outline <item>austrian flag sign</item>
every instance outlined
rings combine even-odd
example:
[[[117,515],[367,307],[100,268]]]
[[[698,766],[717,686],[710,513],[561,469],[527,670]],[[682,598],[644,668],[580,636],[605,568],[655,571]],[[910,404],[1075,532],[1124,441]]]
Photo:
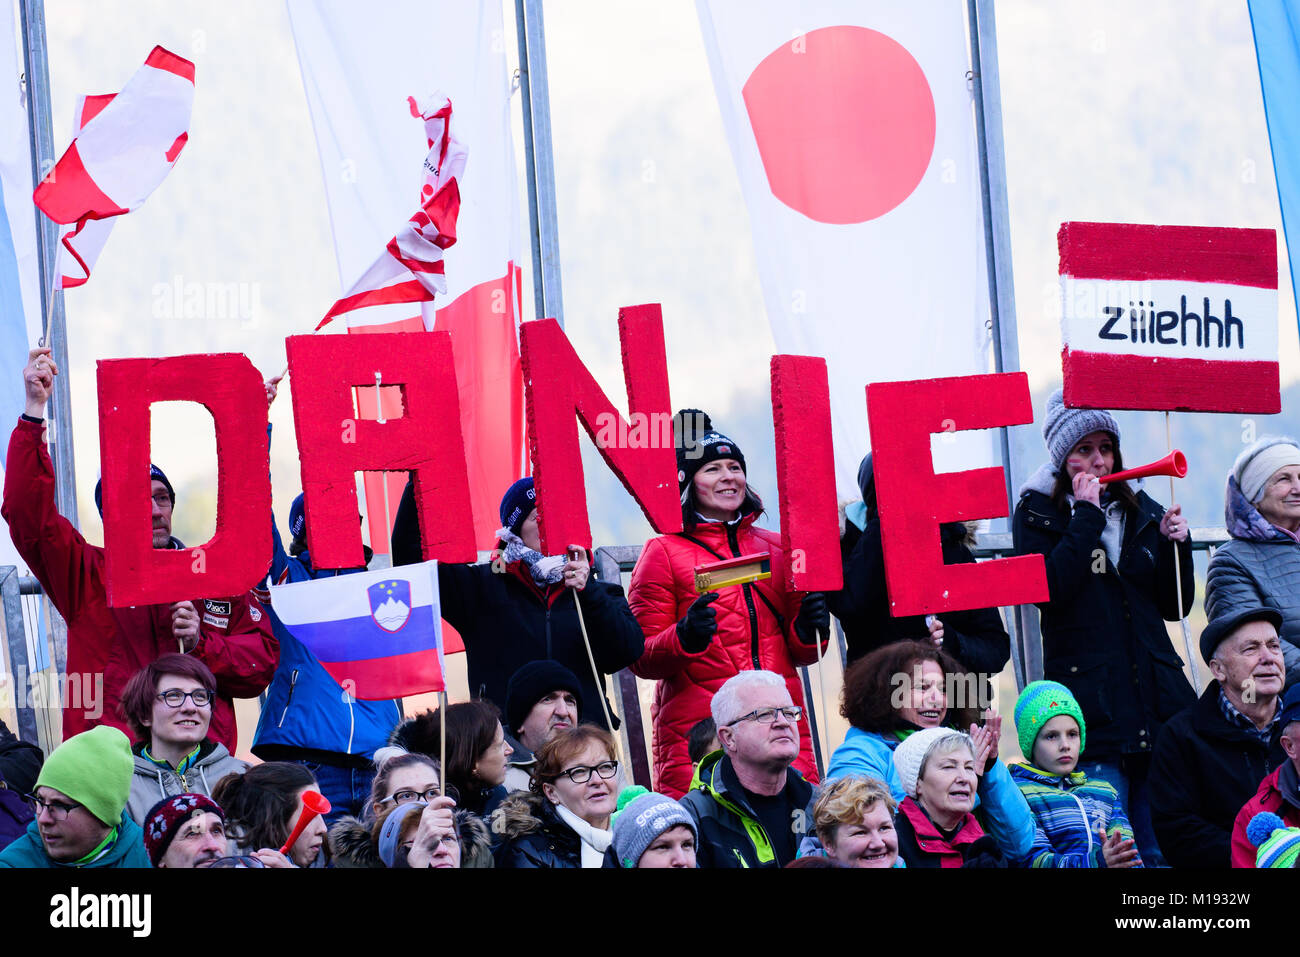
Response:
[[[1276,234],[1275,230],[1076,222],[1066,222],[1058,232],[1062,310],[1064,401],[1068,407],[1273,414],[1281,411],[1278,347]]]

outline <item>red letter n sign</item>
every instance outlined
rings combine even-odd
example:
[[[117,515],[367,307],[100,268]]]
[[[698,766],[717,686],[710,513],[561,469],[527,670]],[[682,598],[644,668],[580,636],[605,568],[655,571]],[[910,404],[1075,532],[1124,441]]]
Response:
[[[375,334],[360,336],[294,336],[286,339],[306,514],[309,550],[315,567],[332,569],[364,566],[355,476],[356,471],[412,471],[424,560],[473,561],[476,557],[468,480],[450,335],[444,332]],[[382,421],[359,419],[352,404],[355,386],[375,386],[377,371],[384,385],[401,386],[402,415]]]
[[[938,432],[982,429],[1033,422],[1030,395],[1024,372],[872,384],[867,385],[868,414],[891,615],[895,617],[1047,601],[1049,596],[1043,557],[1035,555],[948,566],[943,563],[939,523],[1006,516],[1008,509],[1003,470],[993,467],[935,475],[930,436]]]
[[[570,545],[591,546],[585,495],[584,476],[574,419],[575,412],[607,463],[640,506],[655,531],[662,534],[682,529],[661,310],[657,303],[620,309],[619,327],[631,422],[624,420],[581,361],[554,319],[525,322],[521,327],[521,353],[525,382],[530,444],[540,512],[540,530],[544,554],[557,554]]]
[[[269,522],[271,494],[266,436],[267,406],[261,376],[245,356],[234,353],[160,358],[102,360],[98,362],[98,390],[108,602],[113,607],[174,602],[204,595],[228,596],[245,592],[267,573],[271,544]],[[214,537],[202,546],[173,549],[153,549],[149,469],[152,402],[190,401],[202,404],[214,417],[218,471],[216,528]],[[166,472],[169,466],[165,457],[157,464]]]

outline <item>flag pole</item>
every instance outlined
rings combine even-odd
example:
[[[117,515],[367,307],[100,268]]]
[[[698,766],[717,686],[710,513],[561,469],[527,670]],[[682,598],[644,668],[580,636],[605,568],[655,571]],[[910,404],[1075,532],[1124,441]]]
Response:
[[[445,727],[447,703],[446,691],[438,691],[439,709],[440,747],[439,762],[439,791],[442,796],[447,796],[446,781],[446,738]]]
[[[1020,371],[1017,321],[1015,308],[998,62],[993,0],[967,0],[971,56],[971,71],[983,210],[986,263],[995,371],[999,373]],[[1042,651],[1037,613],[1028,606],[1020,605],[1010,609],[1011,626],[1016,638],[1012,643],[1013,662],[1018,689],[1043,676]],[[1033,431],[1025,428],[1001,427],[997,429],[1009,504],[1014,506],[1018,489],[1028,474],[1028,464],[1036,455],[1028,446]]]
[[[54,288],[57,262],[58,227],[34,205],[41,295],[42,345],[48,340],[54,361],[61,374],[54,378],[53,391],[46,412],[48,423],[47,432],[52,440],[50,451],[55,471],[55,500],[58,511],[75,527],[79,527],[76,493],[69,379],[71,368],[68,360],[63,290]],[[47,45],[43,0],[19,0],[22,35],[33,188],[55,164],[52,130]],[[66,674],[67,641],[65,621],[47,600],[53,658],[59,676]]]
[[[1174,541],[1174,559],[1177,596],[1176,605],[1180,614],[1180,626],[1184,642],[1186,654],[1194,688],[1199,692],[1201,687],[1199,669],[1196,663],[1187,617],[1182,614],[1182,603],[1181,556],[1179,552],[1179,543]],[[1173,451],[1170,411],[1166,410],[1165,416],[1168,451]],[[1175,505],[1175,496],[1174,475],[1169,474],[1170,492],[1170,509]]]
[[[519,54],[520,88],[522,96],[524,144],[536,319],[553,317],[563,329],[564,323],[560,276],[560,260],[544,31],[541,0],[515,0],[515,8]]]

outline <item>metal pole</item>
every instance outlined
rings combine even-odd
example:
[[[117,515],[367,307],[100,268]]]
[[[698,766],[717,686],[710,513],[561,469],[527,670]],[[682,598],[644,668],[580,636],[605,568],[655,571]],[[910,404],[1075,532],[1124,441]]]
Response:
[[[563,329],[564,322],[560,277],[560,261],[556,207],[543,15],[541,0],[515,0],[520,67],[520,86],[523,98],[526,177],[529,203],[530,239],[532,249],[535,313],[537,318],[554,317]]]
[[[42,329],[60,373],[54,380],[54,390],[45,412],[52,444],[50,450],[56,477],[56,507],[75,527],[79,526],[76,497],[68,359],[63,291],[50,289],[57,264],[58,226],[33,206],[36,219],[42,317],[49,316],[48,329]],[[52,132],[48,62],[43,0],[20,0],[20,13],[23,33],[27,107],[31,145],[33,184],[38,183],[55,162]],[[55,661],[60,674],[66,671],[66,625],[51,603],[47,603]]]
[[[972,65],[990,303],[996,372],[1020,370],[1010,239],[994,10],[992,0],[968,0],[968,10]],[[1013,624],[1017,640],[1013,644],[1018,688],[1042,676],[1042,652],[1036,611],[1026,605],[1013,608]],[[1029,426],[999,428],[1001,452],[1007,484],[1008,501],[1014,510],[1018,488],[1027,474]]]

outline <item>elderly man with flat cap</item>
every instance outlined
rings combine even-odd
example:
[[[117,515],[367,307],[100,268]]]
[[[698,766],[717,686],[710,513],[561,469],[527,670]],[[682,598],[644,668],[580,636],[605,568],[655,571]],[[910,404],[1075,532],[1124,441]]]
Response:
[[[1232,828],[1240,807],[1255,794],[1260,782],[1285,760],[1279,742],[1283,712],[1280,701],[1284,680],[1284,663],[1278,631],[1283,619],[1277,610],[1256,605],[1212,621],[1201,634],[1200,649],[1214,677],[1197,702],[1168,720],[1157,741],[1149,781],[1153,823],[1163,854],[1171,866],[1185,868],[1229,868]]]

